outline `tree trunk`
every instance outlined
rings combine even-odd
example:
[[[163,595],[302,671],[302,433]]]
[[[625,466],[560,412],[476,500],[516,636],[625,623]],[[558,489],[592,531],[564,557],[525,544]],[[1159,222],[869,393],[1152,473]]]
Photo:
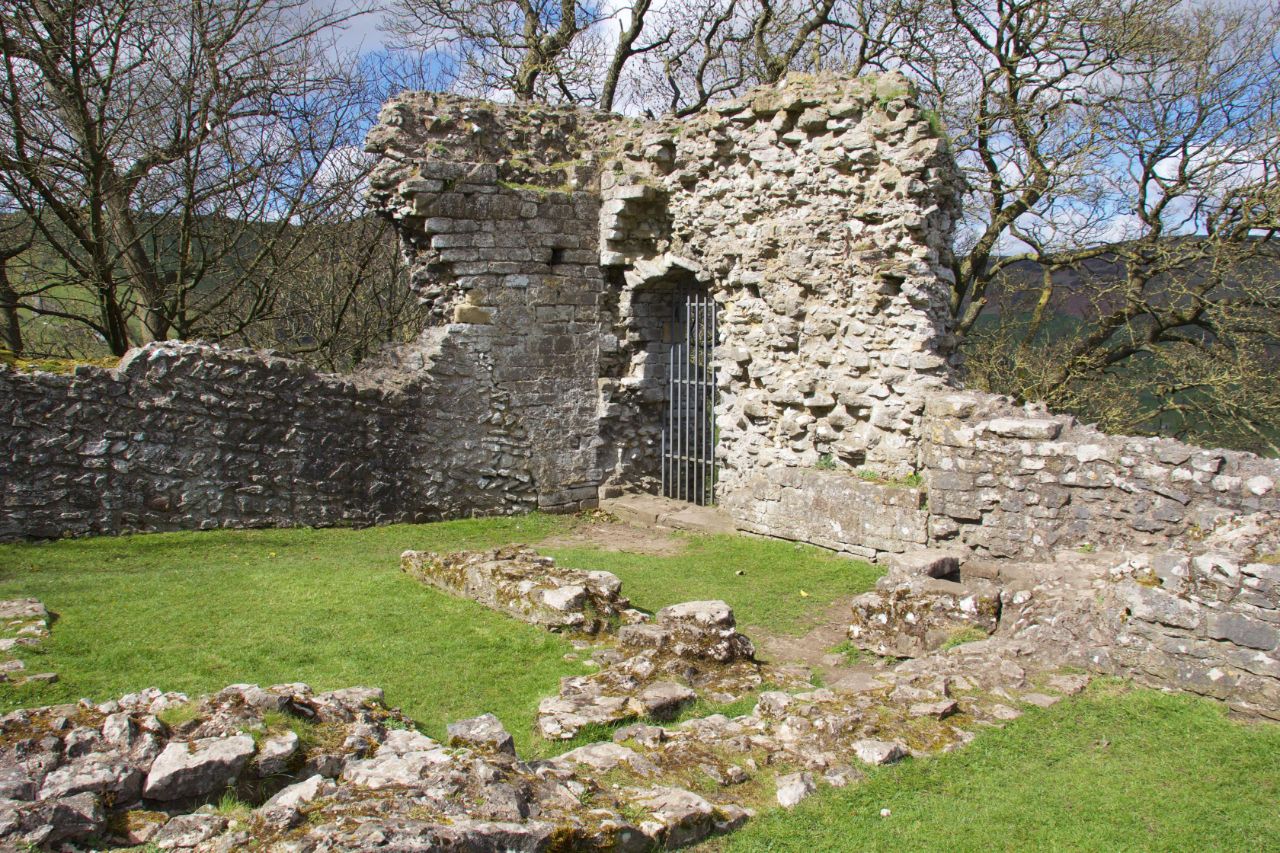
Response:
[[[23,351],[23,344],[18,309],[18,298],[9,281],[6,261],[0,261],[0,320],[3,324],[3,346],[15,356],[21,356]]]
[[[111,231],[121,253],[125,268],[143,296],[145,302],[144,323],[146,342],[167,340],[171,327],[164,304],[165,293],[153,260],[147,253],[140,238],[126,199],[120,199],[115,186],[107,194],[107,207]]]

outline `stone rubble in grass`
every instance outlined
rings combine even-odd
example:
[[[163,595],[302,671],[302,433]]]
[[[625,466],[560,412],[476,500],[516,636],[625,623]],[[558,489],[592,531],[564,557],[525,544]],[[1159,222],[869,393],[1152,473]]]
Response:
[[[891,763],[904,757],[908,753],[901,743],[870,739],[858,740],[853,745],[853,750],[858,759],[869,765],[881,765]]]
[[[622,626],[617,632],[616,644],[598,649],[593,659],[603,667],[595,674],[563,678],[557,695],[541,701],[535,726],[541,736],[550,740],[570,739],[586,726],[611,725],[635,719],[670,720],[701,696],[724,704],[752,691],[768,680],[791,684],[796,680],[786,672],[756,662],[751,640],[737,631],[733,611],[724,601],[695,601],[665,607],[650,621]]]
[[[644,615],[631,609],[628,600],[620,596],[621,582],[613,574],[602,571],[581,571],[556,566],[553,558],[542,556],[525,546],[510,546],[482,552],[460,552],[444,555],[427,552],[405,551],[401,557],[401,568],[417,580],[456,595],[466,597],[521,620],[550,629],[594,634],[613,631],[613,622],[641,619]]]
[[[928,550],[896,556],[891,562],[889,571],[877,581],[875,590],[854,597],[848,636],[856,646],[882,656],[903,658],[919,656],[938,649],[951,640],[965,633],[977,632],[986,635],[993,633],[999,624],[1001,607],[1000,588],[988,579],[978,578],[959,579],[960,556],[956,551]]]
[[[803,772],[778,777],[776,781],[776,798],[778,805],[784,808],[792,808],[818,789],[811,773]]]
[[[371,687],[316,693],[304,684],[234,685],[194,703],[181,694],[147,690],[112,701],[14,711],[0,721],[0,843],[75,850],[106,833],[115,841],[213,853],[253,844],[280,853],[383,847],[395,849],[650,849],[678,847],[739,827],[768,798],[790,808],[821,786],[856,784],[866,767],[961,748],[984,726],[997,726],[1081,692],[1095,672],[1133,673],[1177,666],[1196,689],[1194,661],[1235,660],[1233,695],[1255,697],[1243,710],[1273,708],[1264,664],[1276,654],[1270,627],[1279,591],[1272,558],[1280,548],[1280,518],[1256,515],[1219,526],[1194,543],[1150,554],[1065,554],[1050,563],[989,564],[929,554],[901,561],[884,585],[928,595],[938,582],[981,589],[999,603],[987,638],[937,650],[918,642],[918,656],[877,669],[875,678],[814,689],[800,672],[759,662],[724,601],[686,602],[593,638],[598,673],[563,679],[559,693],[539,706],[538,730],[551,740],[571,737],[589,723],[616,725],[612,736],[549,759],[521,760],[502,722],[490,713],[449,725],[447,745],[419,732]],[[755,693],[754,709],[735,717],[714,713],[672,724],[696,697],[717,701]],[[230,785],[261,802],[249,815],[216,815],[210,806]],[[920,638],[921,608],[906,600],[882,629]],[[316,737],[300,738],[281,718],[309,727]]]
[[[684,846],[741,826],[772,784],[777,802],[792,806],[823,784],[842,786],[863,778],[856,766],[952,749],[969,741],[975,726],[997,724],[1038,675],[1030,650],[998,640],[969,644],[960,676],[956,649],[886,669],[878,689],[816,689],[754,660],[751,642],[736,631],[732,610],[722,602],[693,602],[664,609],[648,625],[660,630],[601,638],[602,671],[584,679],[566,679],[561,698],[592,693],[610,723],[649,707],[670,715],[697,693],[743,696],[778,678],[784,688],[759,693],[753,712],[732,718],[717,713],[664,727],[641,722],[615,729],[613,739],[581,746],[555,758],[530,761],[517,757],[510,734],[491,713],[449,725],[447,746],[419,732],[371,687],[315,693],[306,684],[234,685],[194,703],[182,694],[148,690],[98,705],[90,703],[14,711],[0,721],[0,843],[75,850],[104,835],[117,842],[213,853],[256,844],[265,850],[295,853],[349,849],[544,849],[554,841],[574,849],[643,850]],[[232,789],[261,802],[249,816],[216,814],[208,804]],[[1039,692],[1078,692],[1087,676],[1052,672]],[[713,794],[685,789],[692,774],[707,781]],[[307,726],[316,737],[298,738],[293,726]]]
[[[53,672],[29,673],[23,660],[17,656],[18,651],[35,649],[49,636],[50,614],[43,604],[35,598],[0,600],[0,683],[19,685],[25,683],[55,683],[59,677]]]

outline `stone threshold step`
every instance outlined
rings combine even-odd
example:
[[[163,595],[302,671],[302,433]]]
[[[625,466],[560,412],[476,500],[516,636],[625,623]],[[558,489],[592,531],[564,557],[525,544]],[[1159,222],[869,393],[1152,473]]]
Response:
[[[622,496],[600,500],[600,509],[616,516],[623,521],[640,526],[704,533],[733,533],[738,530],[731,517],[721,509],[710,506],[699,506],[681,501],[649,494],[629,493]]]

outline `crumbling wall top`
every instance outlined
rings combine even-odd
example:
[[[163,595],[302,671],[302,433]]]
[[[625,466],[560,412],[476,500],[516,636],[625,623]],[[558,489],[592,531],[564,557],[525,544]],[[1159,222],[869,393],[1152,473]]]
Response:
[[[640,123],[624,116],[576,108],[523,103],[500,104],[447,94],[427,92],[404,92],[385,103],[366,140],[366,150],[382,158],[371,178],[371,202],[376,205],[381,199],[380,193],[412,177],[415,160],[428,160],[495,165],[497,180],[514,188],[526,187],[569,191],[593,188],[600,147],[620,128],[633,128]]]

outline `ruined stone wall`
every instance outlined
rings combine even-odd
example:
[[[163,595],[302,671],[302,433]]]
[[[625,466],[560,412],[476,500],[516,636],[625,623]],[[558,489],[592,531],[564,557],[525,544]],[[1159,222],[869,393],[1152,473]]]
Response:
[[[947,330],[950,233],[957,213],[955,169],[944,142],[912,101],[905,79],[888,76],[856,79],[794,77],[688,120],[631,130],[601,174],[601,260],[622,289],[614,330],[623,356],[602,389],[615,434],[632,437],[606,464],[606,473],[626,482],[630,469],[653,470],[658,438],[644,388],[665,369],[660,350],[644,327],[653,315],[645,294],[661,295],[679,282],[700,282],[720,305],[718,342],[720,503],[749,528],[792,537],[772,503],[798,472],[823,464],[848,471],[864,467],[891,476],[913,471],[920,419],[927,393],[947,386],[953,341]]]
[[[781,469],[753,480],[749,500],[739,499],[738,504],[743,507],[737,520],[739,527],[750,532],[782,537],[870,559],[926,547],[928,542],[927,493],[919,487],[862,480],[848,472],[795,467]]]
[[[930,542],[963,544],[983,555],[1024,556],[1060,549],[1161,545],[1198,530],[1208,530],[1228,516],[1280,509],[1280,462],[1246,453],[1202,448],[1167,439],[1107,435],[1068,416],[1012,406],[1006,399],[985,394],[965,393],[935,396],[928,403],[920,463],[928,485]]]
[[[427,336],[417,350],[413,369],[399,374],[400,384],[320,374],[298,362],[247,351],[229,351],[197,344],[159,343],[131,352],[115,371],[83,366],[72,375],[0,373],[0,539],[219,527],[363,524],[526,510],[538,505],[523,428],[494,386],[485,354],[491,344],[482,333]]]
[[[605,283],[596,250],[600,201],[592,191],[599,140],[619,119],[604,114],[522,105],[500,106],[432,93],[407,93],[386,104],[366,146],[381,158],[371,178],[370,203],[396,225],[411,270],[411,285],[441,321],[487,328],[493,384],[503,390],[512,418],[521,424],[539,507],[566,510],[596,503],[600,480],[597,384],[600,373],[600,315]]]
[[[1170,686],[1222,700],[1239,710],[1280,720],[1280,517],[1257,515],[1226,523],[1203,540],[1186,542],[1173,549],[1137,555],[1117,570],[1122,577],[1115,590],[1115,640],[1107,647],[1090,652],[1090,665],[1161,687]]]

